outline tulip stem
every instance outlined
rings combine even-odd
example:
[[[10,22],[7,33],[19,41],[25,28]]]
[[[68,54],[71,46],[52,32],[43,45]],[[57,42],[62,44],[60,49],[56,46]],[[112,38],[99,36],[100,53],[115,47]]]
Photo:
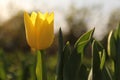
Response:
[[[45,57],[45,53],[42,49],[42,51],[37,51],[37,59],[36,70],[36,74],[37,80],[47,80],[47,76],[46,67]]]

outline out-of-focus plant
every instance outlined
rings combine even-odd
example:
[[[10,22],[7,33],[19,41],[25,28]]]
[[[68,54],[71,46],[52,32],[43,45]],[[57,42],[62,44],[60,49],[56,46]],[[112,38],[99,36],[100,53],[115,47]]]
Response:
[[[83,57],[85,48],[90,41],[91,43],[93,33],[94,31],[94,29],[91,29],[93,30],[87,32],[78,39],[75,44],[72,50],[71,46],[70,48],[70,44],[71,43],[67,42],[64,47],[63,40],[61,29],[60,28],[59,35],[59,49],[58,60],[57,75],[56,80],[86,80],[87,78],[87,68],[82,62]]]
[[[6,75],[7,77],[7,70],[6,67],[7,69],[6,64],[5,57],[3,53],[3,50],[0,49],[0,80],[6,80],[7,79]]]
[[[114,62],[114,78],[115,80],[119,80],[120,79],[119,75],[120,77],[120,25],[119,23],[116,30],[112,30],[109,35],[108,40],[108,53],[110,57],[111,57]]]
[[[111,74],[110,73],[108,69],[105,65],[106,58],[106,54],[105,50],[101,44],[102,43],[100,43],[95,40],[92,42],[92,56],[93,54],[92,62],[92,66],[91,67],[92,73],[89,74],[92,74],[91,77],[88,78],[88,80],[91,80],[90,78],[92,78],[92,80],[108,80],[112,80]]]

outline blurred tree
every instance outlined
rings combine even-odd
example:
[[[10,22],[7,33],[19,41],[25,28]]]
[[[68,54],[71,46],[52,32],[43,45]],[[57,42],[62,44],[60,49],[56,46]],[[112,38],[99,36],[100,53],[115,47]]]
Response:
[[[13,17],[9,20],[2,24],[2,26],[0,28],[0,40],[1,44],[0,42],[0,47],[6,50],[6,51],[10,51],[19,49],[23,49],[27,50],[28,48],[26,41],[24,28],[24,24],[23,19],[24,21],[23,16],[23,12],[19,11],[21,12],[17,12],[19,13]]]

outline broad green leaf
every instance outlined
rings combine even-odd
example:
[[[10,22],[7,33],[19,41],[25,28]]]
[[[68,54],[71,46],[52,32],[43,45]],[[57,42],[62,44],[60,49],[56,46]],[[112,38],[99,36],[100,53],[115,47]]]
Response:
[[[93,35],[93,33],[95,29],[95,28],[91,30],[82,35],[76,42],[74,46],[76,48],[77,48],[78,53],[83,53],[85,47],[90,41]]]
[[[81,54],[77,54],[76,50],[75,49],[71,55],[70,55],[69,59],[64,66],[63,73],[63,80],[76,80],[77,79],[77,75],[80,68],[80,64],[82,64],[80,62],[81,58]]]
[[[116,49],[115,40],[114,35],[112,30],[109,34],[108,39],[108,46],[107,47],[108,51],[108,55],[114,59],[115,59],[116,51]]]

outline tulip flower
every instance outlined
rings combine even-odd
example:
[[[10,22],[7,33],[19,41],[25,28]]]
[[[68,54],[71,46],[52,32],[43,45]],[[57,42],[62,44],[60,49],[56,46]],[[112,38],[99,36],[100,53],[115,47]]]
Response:
[[[41,12],[35,13],[37,12],[32,12],[32,14],[30,15],[26,12],[24,12],[24,21],[26,33],[26,38],[28,43],[31,48],[38,50],[43,50],[49,47],[50,47],[51,43],[52,44],[54,37],[54,13],[48,13],[42,14]]]

